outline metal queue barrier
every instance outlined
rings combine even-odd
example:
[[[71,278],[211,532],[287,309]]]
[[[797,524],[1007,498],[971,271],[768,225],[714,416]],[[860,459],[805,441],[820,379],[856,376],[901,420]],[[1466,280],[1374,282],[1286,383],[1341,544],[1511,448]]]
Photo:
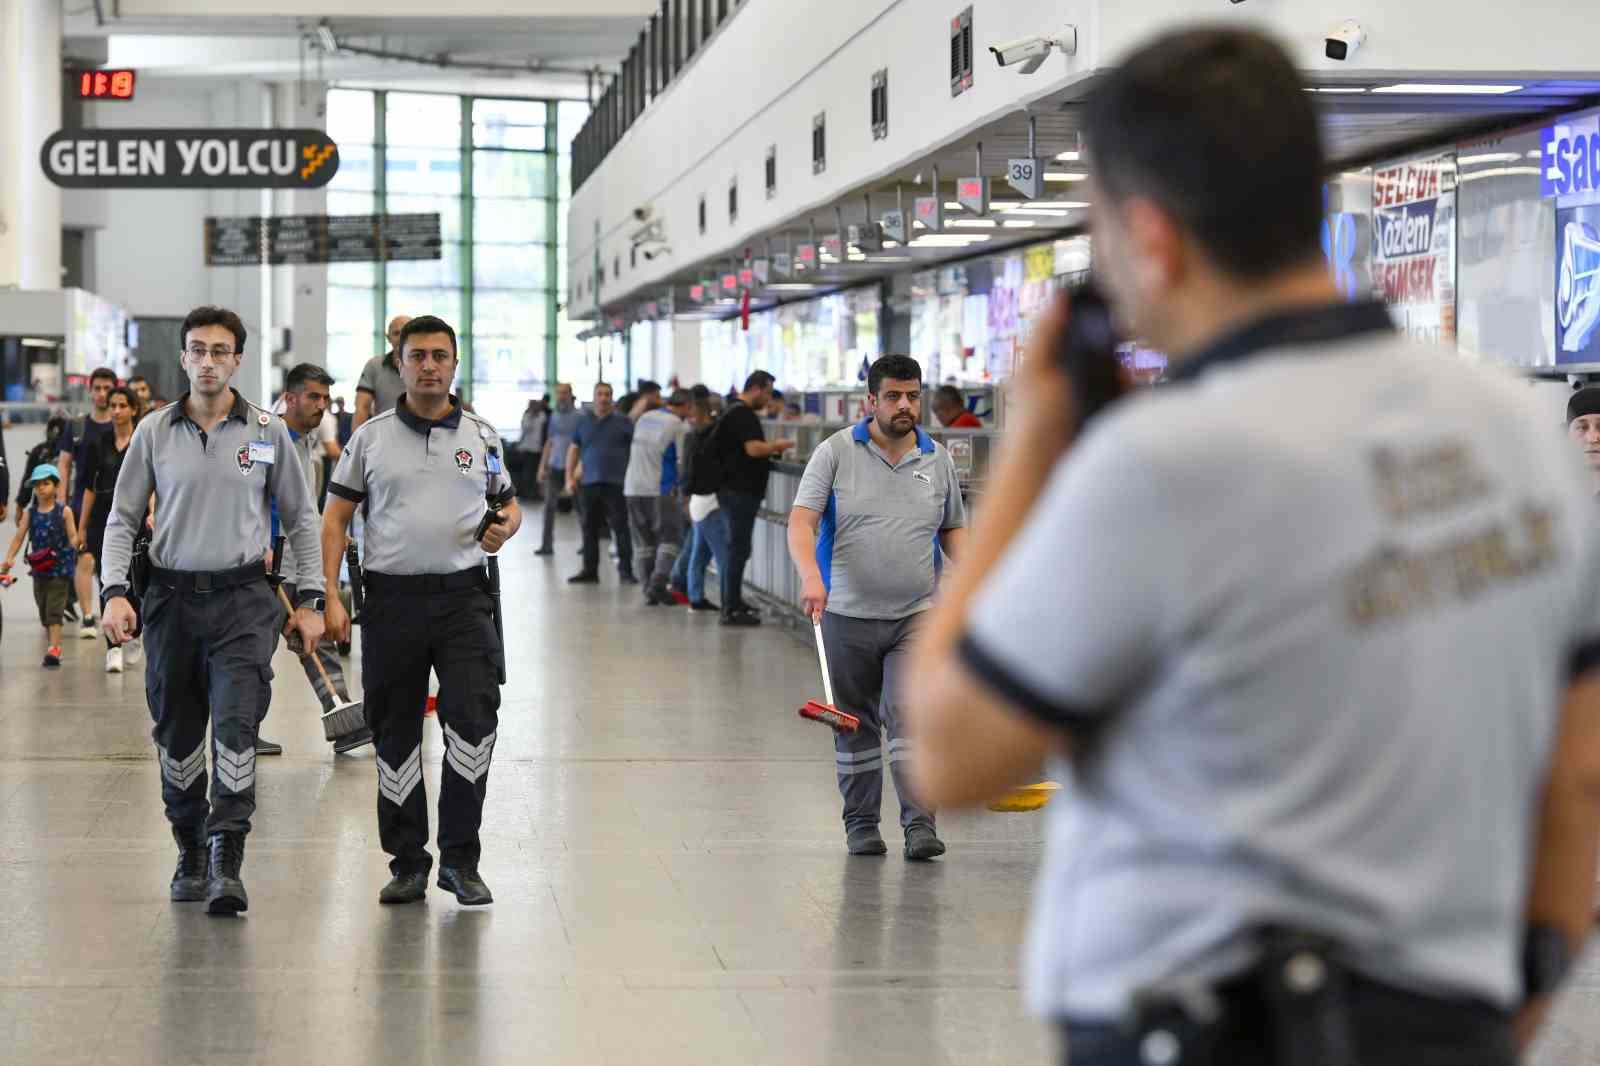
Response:
[[[775,462],[752,538],[752,553],[745,583],[746,597],[758,602],[778,620],[804,628],[809,638],[809,623],[800,608],[800,581],[788,554],[787,537],[788,516],[798,492],[806,461],[821,443],[844,426],[836,423],[768,423],[768,436],[786,436],[796,438],[795,460]],[[970,520],[972,510],[981,504],[984,479],[1001,432],[989,428],[953,430],[924,426],[924,430],[948,448],[955,462]]]

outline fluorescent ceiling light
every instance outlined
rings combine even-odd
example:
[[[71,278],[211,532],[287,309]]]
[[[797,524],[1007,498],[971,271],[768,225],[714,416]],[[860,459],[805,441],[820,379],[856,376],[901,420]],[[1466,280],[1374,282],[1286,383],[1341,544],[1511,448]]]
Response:
[[[39,348],[53,348],[57,347],[59,342],[47,339],[31,337],[24,337],[20,339],[20,345],[24,347]]]
[[[1032,207],[1039,208],[1084,209],[1091,207],[1091,203],[1086,201],[1048,201],[1043,200],[1033,202]]]
[[[1526,153],[1526,158],[1533,159],[1538,159],[1542,158],[1543,152],[1540,150],[1531,150]]]
[[[953,227],[974,228],[994,228],[998,223],[992,219],[956,219],[949,224]]]
[[[1069,162],[1077,162],[1080,158],[1080,153],[1077,151],[1063,151],[1054,157],[1056,161]]]
[[[1370,91],[1375,94],[1450,95],[1504,95],[1522,90],[1524,85],[1496,84],[1411,83],[1401,83],[1392,85],[1376,87]]]
[[[781,292],[796,291],[809,291],[820,287],[812,283],[775,283],[763,287],[767,291],[777,291]]]
[[[1537,176],[1541,174],[1540,168],[1528,166],[1513,166],[1511,167],[1500,167],[1461,174],[1458,179],[1463,182],[1495,177],[1521,175]]]
[[[1521,154],[1516,152],[1494,152],[1482,154],[1459,156],[1457,161],[1460,165],[1467,166],[1495,163],[1514,162],[1522,158]]]
[[[918,238],[913,243],[912,247],[962,247],[970,244],[986,242],[991,238],[988,234],[932,234]]]
[[[1362,94],[1368,91],[1365,87],[1309,87],[1305,90],[1309,92],[1323,94]]]
[[[1046,172],[1043,179],[1047,182],[1079,182],[1088,180],[1089,174],[1081,172]]]
[[[963,206],[960,202],[954,201],[948,201],[943,204],[945,210],[957,211],[964,210]]]
[[[1029,207],[1012,208],[1007,215],[1023,215],[1053,217],[1067,217],[1071,212],[1065,209],[1041,208]]]
[[[1038,222],[1031,220],[1008,220],[1003,223],[1004,228],[1029,228],[1037,226]]]

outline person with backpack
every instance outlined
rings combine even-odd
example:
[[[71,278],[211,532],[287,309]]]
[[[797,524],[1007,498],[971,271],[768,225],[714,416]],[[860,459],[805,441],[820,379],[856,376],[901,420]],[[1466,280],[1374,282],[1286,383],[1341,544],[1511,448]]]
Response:
[[[108,368],[100,366],[90,374],[89,390],[91,405],[89,412],[70,421],[58,445],[59,451],[55,461],[61,475],[63,490],[70,492],[70,506],[75,515],[86,516],[82,498],[91,485],[85,474],[91,453],[98,449],[103,438],[114,433],[109,404],[111,391],[117,386],[117,374]],[[78,636],[83,640],[94,640],[100,634],[94,622],[96,567],[93,554],[86,550],[79,552],[75,583],[78,604],[82,615]]]
[[[63,414],[55,414],[47,420],[44,440],[29,450],[22,468],[24,472],[15,499],[17,510],[17,520],[20,524],[33,496],[31,472],[45,465],[51,465],[60,448],[61,438],[68,422]],[[9,496],[9,470],[0,473],[0,485],[5,487],[5,496]],[[4,512],[0,510],[0,519],[4,518]]]
[[[698,471],[715,464],[700,464],[698,460],[716,425],[709,399],[703,395],[695,398],[690,420],[692,429],[684,443],[684,493],[688,497],[687,510],[691,525],[686,547],[679,555],[672,579],[672,588],[684,595],[692,612],[719,611],[719,606],[705,598],[705,572],[710,561],[715,557],[720,574],[727,565],[728,535],[725,515],[721,512],[715,491]]]
[[[61,474],[53,464],[42,464],[32,471],[33,505],[21,514],[16,532],[0,568],[0,575],[8,575],[26,538],[32,547],[27,557],[41,624],[46,631],[47,645],[42,665],[48,669],[61,666],[61,635],[63,614],[71,594],[77,556],[72,546],[79,538],[73,511],[60,500]]]

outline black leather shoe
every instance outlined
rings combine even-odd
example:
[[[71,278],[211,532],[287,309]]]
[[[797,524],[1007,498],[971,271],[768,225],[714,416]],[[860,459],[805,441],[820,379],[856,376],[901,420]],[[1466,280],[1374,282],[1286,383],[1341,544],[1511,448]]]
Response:
[[[720,613],[720,609],[718,605],[712,601],[705,599],[694,601],[689,604],[690,611],[696,613],[713,612]]]
[[[554,555],[554,549],[551,547],[541,547],[533,553],[536,557],[549,557]]]
[[[427,876],[425,872],[396,874],[389,883],[380,891],[379,904],[402,904],[420,901],[425,898]]]
[[[255,742],[255,752],[258,755],[273,756],[281,756],[284,750],[282,746],[274,742],[258,736]]]
[[[759,614],[752,611],[735,611],[733,612],[724,612],[718,623],[723,626],[744,627],[757,627],[763,624]]]
[[[205,897],[208,915],[231,915],[247,910],[248,900],[240,875],[244,853],[244,834],[236,832],[214,833],[210,838],[210,875]]]
[[[568,583],[573,585],[588,584],[600,584],[600,579],[597,573],[581,572],[578,574],[574,575],[568,579]]]
[[[170,897],[173,902],[198,902],[206,899],[209,870],[209,861],[203,827],[188,831],[173,827],[172,834],[179,847],[178,862],[170,885]]]
[[[487,885],[480,877],[476,868],[463,868],[440,866],[437,885],[454,894],[462,905],[470,906],[485,905],[493,902],[493,898]]]
[[[352,650],[352,643],[347,641],[342,641],[337,643],[338,654],[342,657],[346,658],[350,657]]]

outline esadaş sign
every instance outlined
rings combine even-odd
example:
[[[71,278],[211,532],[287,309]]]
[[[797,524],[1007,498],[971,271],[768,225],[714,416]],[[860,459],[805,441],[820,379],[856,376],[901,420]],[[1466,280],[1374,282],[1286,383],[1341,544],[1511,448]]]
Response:
[[[1540,193],[1543,198],[1592,198],[1600,188],[1600,112],[1566,118],[1543,129],[1541,135]]]
[[[314,188],[326,185],[338,170],[339,155],[336,143],[322,130],[306,129],[129,129],[76,129],[59,131],[47,139],[40,152],[41,166],[49,180],[62,187],[93,188]]]

